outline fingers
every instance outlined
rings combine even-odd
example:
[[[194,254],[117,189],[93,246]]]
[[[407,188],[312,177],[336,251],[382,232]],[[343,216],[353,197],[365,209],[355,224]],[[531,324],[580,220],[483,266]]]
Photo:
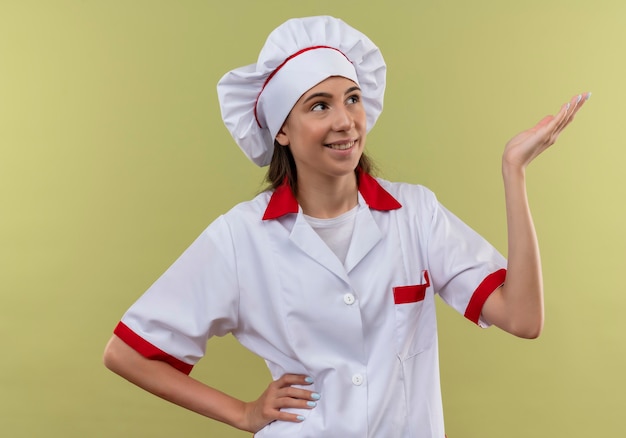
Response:
[[[572,103],[575,99],[575,103],[573,106],[570,102],[570,107],[568,110],[567,123],[571,122],[575,115],[578,111],[591,96],[591,92],[585,92],[587,93],[580,94],[574,98],[572,98]]]
[[[588,92],[586,93],[577,95],[572,97],[570,101],[562,105],[558,113],[553,116],[546,116],[539,122],[535,126],[531,131],[538,133],[544,140],[546,146],[549,146],[555,143],[562,130],[571,122],[576,114],[582,106],[592,94]]]
[[[298,385],[305,385],[303,386],[309,385],[313,383],[313,379],[309,376],[298,374],[283,374],[280,378],[273,382],[273,384],[281,386]]]
[[[298,422],[305,421],[304,410],[309,410],[315,408],[320,397],[318,393],[302,388],[312,384],[314,379],[305,375],[295,374],[284,374],[278,379],[270,383],[266,389],[257,400],[243,404],[244,408],[241,429],[256,433],[268,424],[277,421]],[[291,411],[287,409],[300,410],[300,413]]]
[[[524,168],[539,155],[555,143],[559,135],[571,122],[577,113],[591,95],[591,93],[583,93],[575,96],[561,107],[558,113],[553,116],[549,115],[540,120],[534,127],[520,133],[507,142],[503,156],[503,166],[518,168]]]
[[[582,94],[572,97],[572,99],[562,107],[557,118],[559,119],[558,123],[553,132],[554,139],[556,140],[556,136],[573,120],[576,114],[587,100],[591,97],[591,93],[589,92]]]
[[[304,375],[286,374],[272,383],[278,387],[276,394],[276,398],[282,402],[280,408],[311,408],[316,406],[316,401],[320,399],[320,395],[312,391],[293,386],[295,385],[307,386],[313,384],[313,379]]]
[[[314,379],[304,375],[290,374],[285,374],[275,381],[271,383],[268,389],[268,401],[266,415],[270,415],[276,420],[294,422],[300,422],[304,420],[304,416],[293,413],[284,411],[283,409],[314,409],[317,405],[317,401],[322,397],[317,393],[312,391],[296,387],[311,385]]]

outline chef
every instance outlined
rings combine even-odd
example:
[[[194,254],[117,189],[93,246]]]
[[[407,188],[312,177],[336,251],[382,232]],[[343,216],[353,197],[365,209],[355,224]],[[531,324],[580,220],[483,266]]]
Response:
[[[104,353],[107,367],[148,391],[198,413],[253,433],[259,438],[314,437],[442,438],[445,434],[440,390],[435,295],[480,327],[495,325],[520,337],[538,337],[543,324],[543,292],[538,247],[525,192],[525,167],[552,143],[589,96],[581,94],[506,145],[502,161],[509,235],[508,258],[504,258],[494,247],[439,203],[435,195],[423,186],[383,180],[374,176],[371,161],[365,152],[366,137],[382,111],[386,68],[381,52],[368,37],[337,18],[323,16],[288,20],[269,35],[256,63],[228,72],[217,85],[223,120],[242,151],[258,166],[268,166],[268,189],[251,200],[238,205],[212,222],[181,256],[123,315]],[[203,357],[208,339],[229,334],[266,362],[274,379],[256,401],[240,401],[188,376],[194,365]],[[410,129],[405,129],[404,141],[411,142]]]

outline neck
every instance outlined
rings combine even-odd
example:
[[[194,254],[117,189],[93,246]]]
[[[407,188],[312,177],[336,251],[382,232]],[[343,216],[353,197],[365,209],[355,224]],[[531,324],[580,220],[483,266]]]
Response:
[[[358,202],[358,189],[356,175],[352,173],[345,176],[329,178],[316,181],[308,181],[304,182],[299,179],[297,199],[303,211],[306,215],[318,218],[331,218],[336,217],[350,210],[356,206]]]

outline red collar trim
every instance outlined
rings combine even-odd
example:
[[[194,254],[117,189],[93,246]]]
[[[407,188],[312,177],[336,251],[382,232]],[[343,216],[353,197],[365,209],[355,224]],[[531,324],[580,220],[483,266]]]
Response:
[[[284,215],[292,213],[297,213],[299,210],[299,205],[290,187],[286,177],[282,184],[276,188],[271,197],[264,213],[263,220],[275,219]]]
[[[398,209],[403,206],[388,192],[379,184],[377,180],[370,175],[360,170],[358,171],[359,181],[359,191],[370,208],[381,211],[386,211]]]
[[[370,208],[381,211],[387,211],[397,209],[403,206],[379,184],[377,180],[367,173],[358,170],[359,182],[359,191]],[[267,220],[276,219],[287,214],[298,213],[299,209],[299,205],[286,180],[273,193],[263,216],[263,220]]]

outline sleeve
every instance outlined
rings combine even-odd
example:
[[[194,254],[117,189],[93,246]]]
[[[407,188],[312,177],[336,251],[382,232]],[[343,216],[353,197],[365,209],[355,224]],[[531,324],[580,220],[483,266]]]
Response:
[[[215,335],[222,336],[233,330],[237,325],[239,294],[236,271],[235,256],[230,230],[224,218],[220,217],[206,229],[174,263],[126,312],[113,332],[142,355],[151,359],[163,360],[183,372],[188,374],[197,361],[204,355],[208,338]]]
[[[506,276],[506,260],[491,244],[438,202],[436,202],[433,216],[428,244],[428,254],[430,271],[435,290],[445,302],[476,324],[482,327],[488,327],[487,323],[480,319],[483,306],[490,294],[503,284]]]

